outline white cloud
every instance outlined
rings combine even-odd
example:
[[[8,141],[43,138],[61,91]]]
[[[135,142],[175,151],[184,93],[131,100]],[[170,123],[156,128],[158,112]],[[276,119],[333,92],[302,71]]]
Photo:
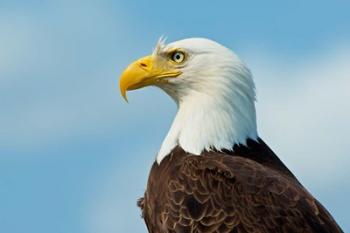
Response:
[[[350,208],[349,204],[345,199],[350,193],[348,167],[350,163],[349,150],[350,120],[350,68],[349,64],[350,58],[350,49],[347,45],[343,47],[299,61],[297,65],[289,62],[284,63],[279,60],[274,60],[269,64],[262,66],[256,63],[253,67],[258,89],[258,122],[260,135],[308,189],[324,204],[341,226],[348,227],[347,213],[343,210]]]
[[[307,59],[297,67],[293,64],[288,63],[281,65],[266,64],[262,67],[256,65],[252,68],[256,78],[258,90],[258,116],[260,133],[275,150],[280,157],[301,177],[309,176],[310,181],[323,182],[327,179],[334,181],[343,175],[346,170],[346,164],[350,162],[347,152],[347,139],[350,132],[350,125],[348,121],[350,117],[350,106],[349,102],[350,96],[350,67],[347,63],[350,59],[350,49],[346,47],[341,49],[323,54]],[[332,172],[333,176],[324,176],[322,167]],[[270,76],[274,77],[272,83]]]
[[[124,26],[115,10],[111,11],[108,4],[85,3],[83,7],[71,8],[71,1],[57,3],[49,3],[39,10],[35,7],[20,7],[5,11],[0,11],[0,42],[2,49],[0,55],[0,148],[9,148],[13,150],[27,151],[48,146],[86,134],[93,134],[106,133],[114,127],[123,126],[122,119],[128,118],[121,110],[122,97],[120,99],[117,82],[120,59],[124,57],[123,49],[128,47],[116,47],[120,41],[133,38],[119,37],[129,28]],[[128,18],[123,16],[124,22]]]

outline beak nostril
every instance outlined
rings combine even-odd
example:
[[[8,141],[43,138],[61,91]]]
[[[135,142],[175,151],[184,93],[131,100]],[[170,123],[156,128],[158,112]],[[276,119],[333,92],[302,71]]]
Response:
[[[146,68],[147,66],[147,64],[142,62],[140,62],[140,66]]]

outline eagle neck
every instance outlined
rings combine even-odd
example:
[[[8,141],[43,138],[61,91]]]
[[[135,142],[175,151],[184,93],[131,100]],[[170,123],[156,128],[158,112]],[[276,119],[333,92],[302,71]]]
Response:
[[[219,151],[224,150],[231,150],[235,144],[240,144],[245,145],[248,138],[253,140],[258,138],[256,126],[256,120],[254,100],[250,95],[242,95],[242,93],[233,91],[228,92],[223,91],[216,94],[194,91],[177,101],[178,107],[178,111],[170,129],[163,143],[157,156],[158,165],[176,146],[180,146],[185,152],[195,155],[200,155],[204,150],[209,151],[214,149]]]

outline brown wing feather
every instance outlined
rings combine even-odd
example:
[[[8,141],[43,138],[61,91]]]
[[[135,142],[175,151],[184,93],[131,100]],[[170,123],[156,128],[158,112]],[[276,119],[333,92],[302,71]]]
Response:
[[[160,166],[155,164],[152,168],[148,188],[145,195],[143,212],[149,232],[158,233],[162,232],[195,233],[215,233],[234,232],[241,233],[245,232],[258,233],[284,232],[288,233],[301,232],[335,233],[342,232],[330,215],[294,178],[289,176],[244,157],[226,155],[221,153],[211,152],[204,156],[195,156],[174,154],[162,162]]]

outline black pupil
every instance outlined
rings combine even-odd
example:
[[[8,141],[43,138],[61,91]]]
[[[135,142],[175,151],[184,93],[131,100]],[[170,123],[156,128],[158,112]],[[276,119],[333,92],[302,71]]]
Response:
[[[178,52],[175,56],[176,61],[177,60],[180,60],[181,58],[181,56]]]

